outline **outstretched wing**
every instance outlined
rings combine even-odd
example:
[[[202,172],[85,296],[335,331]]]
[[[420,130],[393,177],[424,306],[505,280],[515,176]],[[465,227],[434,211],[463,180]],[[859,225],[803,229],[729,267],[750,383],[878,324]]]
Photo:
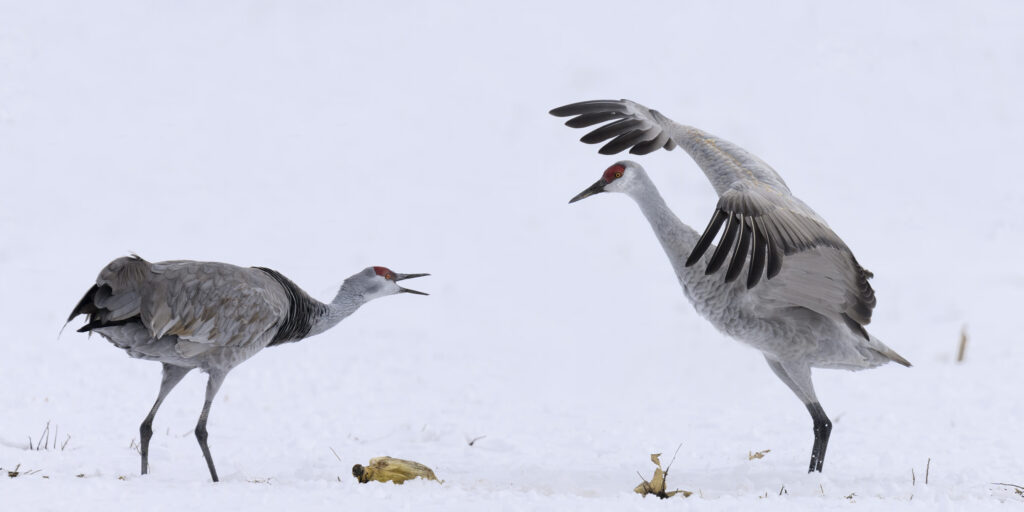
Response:
[[[560,117],[577,116],[565,122],[566,126],[574,128],[582,128],[614,120],[616,121],[597,128],[580,139],[583,143],[594,144],[613,139],[599,149],[599,153],[607,155],[615,154],[629,148],[630,153],[644,155],[662,148],[673,150],[678,143],[673,138],[673,123],[655,110],[648,109],[628,100],[596,100],[575,103],[550,110],[550,114]]]
[[[670,150],[677,146],[684,148],[708,177],[720,198],[710,222],[686,261],[687,267],[705,261],[707,275],[725,268],[725,282],[736,280],[746,268],[746,286],[768,307],[801,306],[844,321],[855,331],[867,338],[863,326],[869,322],[875,303],[874,292],[867,280],[872,275],[859,265],[849,249],[820,216],[792,194],[782,178],[764,161],[740,147],[696,128],[678,124],[657,111],[628,100],[598,100],[576,103],[553,109],[550,113],[558,117],[576,116],[566,122],[567,126],[580,128],[613,121],[597,128],[581,138],[582,142],[593,144],[610,140],[598,151],[603,154],[614,154],[629,148],[632,154],[646,154],[661,148]],[[707,255],[720,231],[721,237],[711,255]]]
[[[630,153],[643,155],[661,148],[671,150],[678,146],[687,151],[705,173],[718,194],[722,194],[737,182],[754,181],[788,194],[789,190],[782,179],[767,163],[735,144],[693,127],[678,124],[657,111],[629,100],[588,101],[571,104],[551,110],[551,114],[560,117],[576,116],[566,121],[566,125],[577,129],[616,120],[591,131],[580,139],[583,143],[594,144],[610,140],[599,149],[599,153],[611,155],[629,149]]]

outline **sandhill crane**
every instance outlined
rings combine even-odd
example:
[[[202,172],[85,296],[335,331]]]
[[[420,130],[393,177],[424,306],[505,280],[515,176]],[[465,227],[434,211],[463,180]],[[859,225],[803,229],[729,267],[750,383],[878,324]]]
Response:
[[[96,332],[135,358],[160,361],[163,365],[162,381],[156,401],[140,426],[141,474],[148,473],[148,451],[154,417],[163,400],[188,372],[197,368],[209,374],[204,404],[195,432],[213,481],[217,483],[218,477],[207,443],[207,421],[213,399],[230,370],[266,347],[301,340],[328,330],[371,300],[398,293],[428,294],[398,286],[397,281],[425,276],[429,274],[400,274],[383,267],[369,267],[346,279],[332,302],[327,304],[317,301],[278,271],[261,267],[246,268],[224,263],[180,260],[150,263],[135,255],[114,260],[103,269],[92,286],[73,310],[68,321],[84,313],[89,322],[77,332]]]
[[[697,311],[719,330],[760,350],[775,374],[800,398],[812,416],[814,437],[809,472],[821,471],[832,425],[815,394],[811,378],[811,367],[856,370],[875,367],[893,361],[909,367],[910,363],[865,330],[877,301],[868,280],[873,275],[859,264],[848,247],[811,208],[793,196],[781,177],[765,162],[736,145],[695,128],[678,124],[656,111],[628,100],[598,100],[571,104],[549,111],[557,117],[575,116],[564,124],[577,129],[611,121],[580,138],[589,145],[611,139],[598,152],[612,155],[631,147],[630,153],[644,155],[660,148],[682,147],[702,169],[721,198],[703,235],[680,221],[668,207],[643,168],[633,161],[621,161],[609,167],[598,181],[572,199],[570,204],[600,192],[621,192],[632,198],[650,223],[672,265],[681,287]],[[726,229],[713,251],[708,252],[723,223]],[[725,278],[715,274],[726,265]]]

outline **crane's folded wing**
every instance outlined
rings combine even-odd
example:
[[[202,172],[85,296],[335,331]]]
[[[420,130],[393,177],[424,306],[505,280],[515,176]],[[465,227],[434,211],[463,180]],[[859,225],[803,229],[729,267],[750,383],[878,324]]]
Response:
[[[187,358],[219,346],[238,346],[256,341],[276,330],[288,310],[287,299],[270,291],[280,286],[263,272],[219,263],[184,261],[170,261],[153,264],[134,256],[117,259],[101,271],[98,277],[90,311],[93,327],[120,324],[134,320],[141,323],[155,340],[172,334],[180,339],[179,352]]]
[[[152,277],[148,282],[149,293],[145,294],[141,310],[142,321],[156,339],[170,334],[192,343],[221,346],[238,346],[258,340],[278,327],[288,311],[287,299],[271,291],[279,286],[261,271],[222,264],[189,262],[189,264],[154,265]],[[192,352],[201,348],[193,347]]]

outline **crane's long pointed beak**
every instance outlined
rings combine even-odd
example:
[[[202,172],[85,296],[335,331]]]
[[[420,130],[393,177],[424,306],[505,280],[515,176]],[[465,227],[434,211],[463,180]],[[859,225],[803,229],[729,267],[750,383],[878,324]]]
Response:
[[[421,277],[428,276],[431,275],[427,273],[411,274],[405,274],[395,273],[393,280],[396,281]],[[427,293],[402,287],[399,287],[402,293],[409,293],[421,295],[430,295]]]
[[[589,187],[574,197],[569,201],[570,204],[586,198],[593,195],[604,192],[604,187],[606,184],[603,179],[599,180]]]

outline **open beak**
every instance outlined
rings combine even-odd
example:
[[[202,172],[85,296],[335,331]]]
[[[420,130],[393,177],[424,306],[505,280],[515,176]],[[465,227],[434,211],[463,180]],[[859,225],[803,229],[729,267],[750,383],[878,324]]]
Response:
[[[569,201],[570,204],[586,198],[593,195],[604,192],[604,188],[606,184],[604,180],[602,179],[596,182],[592,185],[574,197]]]
[[[393,279],[393,280],[397,282],[402,280],[415,278],[427,276],[431,275],[426,273],[412,274],[405,274],[395,273]],[[421,295],[430,295],[427,293],[423,292],[405,288],[403,287],[399,287],[401,293],[409,293]]]

